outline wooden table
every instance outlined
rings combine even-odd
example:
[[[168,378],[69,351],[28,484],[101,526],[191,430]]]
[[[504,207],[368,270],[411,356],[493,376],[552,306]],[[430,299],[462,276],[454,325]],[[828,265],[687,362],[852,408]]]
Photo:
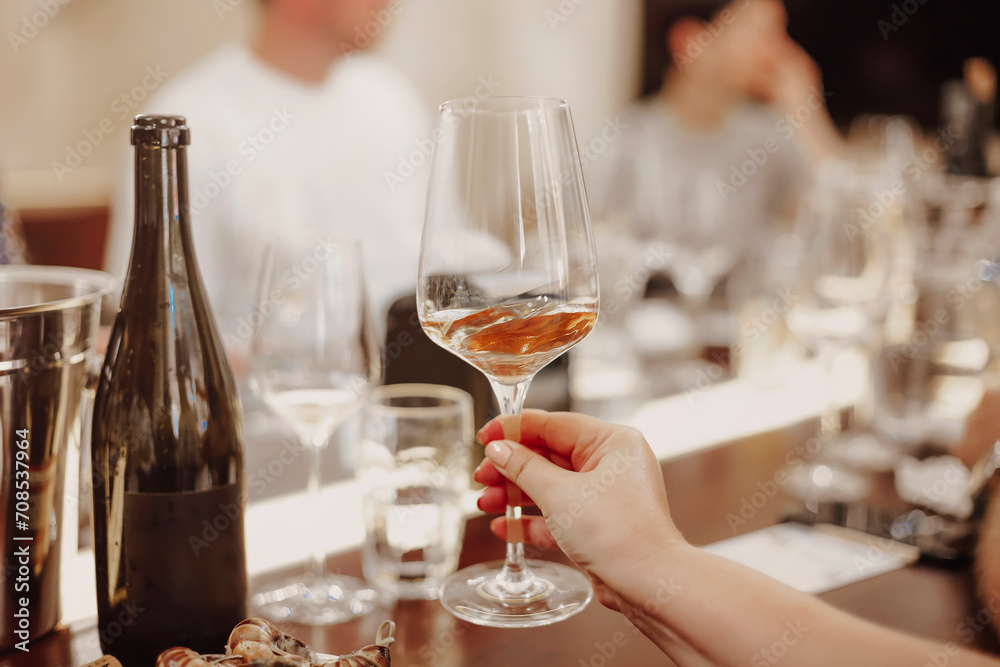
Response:
[[[321,651],[336,653],[350,651],[373,641],[377,625],[388,616],[397,622],[397,642],[392,651],[395,667],[440,667],[516,665],[520,667],[599,667],[603,665],[651,665],[670,664],[655,646],[618,615],[595,602],[578,616],[549,627],[519,630],[497,630],[470,625],[454,619],[434,601],[398,603],[394,608],[348,624],[324,629],[289,625],[286,629]],[[784,454],[814,433],[814,422],[733,443],[663,464],[663,471],[675,521],[691,542],[701,545],[734,536],[726,514],[738,514],[742,499],[749,498],[784,465]],[[974,599],[972,577],[966,569],[944,569],[918,564],[823,594],[821,598],[836,606],[873,621],[922,636],[993,651],[997,644],[991,630],[975,631],[966,620],[982,609]],[[96,632],[92,624],[81,628],[63,629],[34,644],[30,655],[17,652],[0,655],[0,667],[76,667],[99,656]],[[461,565],[502,558],[504,545],[489,533],[487,519],[481,516],[468,522]],[[736,530],[737,535],[776,523],[792,501],[780,492]],[[330,570],[360,576],[360,555],[354,552],[329,560]],[[533,556],[558,559],[557,553],[537,554]]]

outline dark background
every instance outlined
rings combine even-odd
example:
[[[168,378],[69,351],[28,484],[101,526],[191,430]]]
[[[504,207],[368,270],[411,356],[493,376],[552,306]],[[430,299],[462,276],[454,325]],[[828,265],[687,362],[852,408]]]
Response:
[[[949,79],[961,78],[961,64],[968,57],[981,56],[1000,66],[1000,0],[874,0],[784,0],[789,16],[789,34],[814,57],[822,72],[826,90],[834,94],[826,102],[835,121],[844,128],[857,115],[865,112],[910,115],[927,129],[939,125],[940,84]],[[644,48],[643,93],[651,92],[662,78],[664,41],[647,30]],[[904,7],[914,10],[898,28],[884,37],[878,23],[881,19],[892,24],[893,6]],[[646,17],[654,14],[671,0],[645,0]]]

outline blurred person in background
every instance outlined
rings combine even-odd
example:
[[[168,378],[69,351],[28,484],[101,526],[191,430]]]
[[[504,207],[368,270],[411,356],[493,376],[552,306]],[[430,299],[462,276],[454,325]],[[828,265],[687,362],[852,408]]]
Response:
[[[363,241],[369,294],[381,324],[389,302],[414,289],[425,186],[416,167],[409,178],[399,178],[400,166],[430,132],[430,117],[423,101],[401,73],[378,57],[358,52],[395,19],[400,7],[382,0],[260,0],[260,23],[251,45],[227,43],[166,83],[141,112],[183,114],[191,127],[192,141],[188,154],[192,227],[198,259],[222,336],[239,372],[251,334],[250,324],[256,279],[267,240],[277,234],[315,234],[318,248],[327,237],[352,236]],[[105,262],[108,270],[122,276],[130,253],[133,222],[133,158],[130,150],[122,161]]]
[[[946,151],[946,168],[949,174],[988,177],[996,166],[991,159],[995,110],[996,86],[996,69],[986,58],[974,57],[963,62],[963,79],[946,82],[942,89],[942,126],[949,129],[956,135]]]
[[[275,445],[284,437],[284,422],[274,420],[247,383],[248,357],[253,328],[255,291],[266,244],[277,236],[315,238],[318,253],[327,239],[350,236],[361,240],[369,299],[377,327],[384,330],[389,304],[415,289],[426,176],[409,157],[430,134],[430,115],[422,99],[402,74],[380,58],[359,51],[397,18],[400,5],[382,0],[259,0],[259,25],[251,44],[227,43],[187,70],[171,78],[140,112],[185,115],[192,131],[188,154],[191,225],[197,257],[216,320],[239,385],[244,407],[247,436],[262,444]],[[123,157],[112,214],[105,268],[123,277],[130,251],[133,223],[133,155],[129,149]],[[334,457],[327,457],[327,478],[352,468],[353,448],[339,446]],[[254,466],[254,457],[273,456],[268,447],[248,448],[248,469]]]
[[[786,32],[787,15],[781,0],[665,0],[648,28],[652,49],[662,49],[667,62],[660,90],[636,105],[625,115],[626,130],[603,157],[596,158],[588,185],[596,217],[621,215],[639,238],[657,238],[670,226],[692,224],[691,217],[677,199],[695,197],[710,199],[731,232],[759,229],[791,214],[797,193],[807,184],[810,166],[838,153],[841,140],[826,110],[819,70],[805,52]]]
[[[818,68],[786,31],[787,15],[781,0],[659,0],[648,9],[646,30],[647,90],[655,78],[660,87],[622,115],[623,131],[603,155],[594,156],[587,177],[588,193],[599,239],[602,284],[620,300],[649,296],[681,296],[682,311],[663,298],[628,307],[626,334],[643,361],[661,363],[649,388],[653,395],[664,395],[706,380],[714,370],[700,356],[725,359],[726,354],[710,350],[730,347],[733,329],[726,317],[708,317],[710,300],[721,282],[736,269],[770,264],[773,240],[794,216],[798,197],[809,183],[812,167],[840,152],[841,139],[828,114]],[[653,253],[662,258],[646,283],[634,286],[637,267],[649,266]],[[742,282],[758,287],[761,272]],[[669,275],[669,285],[662,280],[661,272]]]

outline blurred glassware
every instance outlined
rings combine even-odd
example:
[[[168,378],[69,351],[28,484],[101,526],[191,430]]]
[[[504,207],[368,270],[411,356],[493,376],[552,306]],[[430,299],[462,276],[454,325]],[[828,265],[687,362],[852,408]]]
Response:
[[[391,599],[437,599],[441,582],[457,568],[464,530],[464,519],[460,502],[463,492],[469,489],[471,451],[474,436],[472,398],[468,393],[454,387],[428,384],[397,384],[376,388],[371,392],[366,405],[358,474],[362,486],[366,539],[361,554],[366,579]]]
[[[602,299],[599,319],[592,333],[569,352],[569,379],[570,409],[611,421],[622,421],[632,414],[646,394],[645,379],[632,328],[628,326],[631,313],[642,301],[647,282],[652,274],[665,270],[670,250],[658,243],[644,244],[633,237],[624,219],[608,217],[592,224],[600,267],[599,284]],[[657,330],[661,338],[664,332]]]
[[[845,460],[843,448],[851,440],[842,434],[840,409],[835,390],[835,364],[838,354],[849,347],[867,344],[878,332],[889,303],[888,287],[891,268],[891,219],[900,215],[903,201],[881,201],[878,194],[890,191],[889,173],[882,162],[876,160],[866,164],[838,161],[825,164],[810,195],[804,201],[795,232],[802,244],[800,265],[793,292],[795,301],[786,318],[786,323],[795,336],[819,358],[827,372],[826,409],[821,416],[820,431],[821,449],[810,464],[798,468],[790,475],[789,490],[808,501],[850,501],[859,499],[867,490],[866,480],[854,472]]]
[[[641,227],[656,230],[656,239],[665,245],[669,253],[668,269],[674,286],[682,296],[696,323],[720,279],[726,275],[738,260],[747,240],[733,216],[739,212],[729,211],[719,189],[719,184],[725,182],[722,172],[709,169],[693,171],[685,164],[662,158],[650,164],[650,192],[656,194],[636,202],[636,216],[645,222]]]
[[[799,264],[802,248],[800,240],[792,234],[783,234],[763,239],[734,271],[727,283],[727,299],[734,311],[732,339],[730,349],[731,363],[734,375],[752,382],[761,387],[773,387],[779,385],[789,364],[801,355],[798,346],[788,344],[792,336],[786,324],[786,316],[799,298],[792,287]]]
[[[878,357],[875,379],[875,433],[915,454],[919,447],[948,448],[957,440],[966,419],[982,395],[984,383],[991,383],[990,368],[1000,347],[1000,293],[995,285],[998,272],[997,255],[1000,233],[1000,182],[968,177],[927,174],[912,186],[907,203],[907,218],[916,245],[916,266],[904,303],[907,307],[894,311],[886,327],[886,340]]]
[[[254,324],[250,364],[250,383],[266,404],[290,424],[311,456],[307,489],[313,507],[311,535],[312,550],[306,577],[297,576],[274,590],[254,592],[251,601],[257,612],[273,620],[325,626],[350,620],[371,611],[377,594],[353,577],[326,574],[322,532],[334,528],[322,520],[320,465],[321,455],[333,434],[359,407],[369,385],[380,381],[381,361],[379,346],[369,315],[359,243],[352,241],[332,242],[312,235],[274,240],[266,250],[251,320]]]
[[[634,201],[632,228],[640,230],[638,242],[646,247],[645,264],[637,263],[632,275],[636,275],[656,257],[660,263],[656,270],[644,273],[648,287],[640,289],[649,298],[628,308],[625,325],[634,350],[646,369],[647,389],[650,396],[660,396],[686,390],[728,377],[728,350],[732,325],[728,308],[710,309],[710,302],[720,282],[738,263],[752,243],[756,232],[719,187],[727,183],[722,169],[696,168],[660,151],[649,153],[641,175],[644,181],[643,194]],[[669,276],[669,282],[656,279]],[[679,300],[673,300],[675,290]]]
[[[583,343],[571,352],[569,371],[571,410],[590,415],[608,421],[624,423],[639,406],[644,395],[645,380],[641,363],[633,348],[627,332],[620,324],[599,321],[594,330]]]

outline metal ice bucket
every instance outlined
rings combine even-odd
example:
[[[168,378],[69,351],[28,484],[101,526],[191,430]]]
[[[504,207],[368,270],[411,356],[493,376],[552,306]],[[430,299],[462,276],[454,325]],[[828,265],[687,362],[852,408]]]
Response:
[[[88,379],[88,361],[94,359],[102,295],[110,289],[114,280],[106,273],[81,269],[37,266],[0,266],[0,433],[2,437],[2,458],[0,462],[0,531],[4,567],[0,589],[0,650],[28,646],[24,642],[37,639],[55,627],[60,617],[60,540],[67,450],[79,447],[83,431],[81,406]],[[75,515],[66,521],[78,521]]]

